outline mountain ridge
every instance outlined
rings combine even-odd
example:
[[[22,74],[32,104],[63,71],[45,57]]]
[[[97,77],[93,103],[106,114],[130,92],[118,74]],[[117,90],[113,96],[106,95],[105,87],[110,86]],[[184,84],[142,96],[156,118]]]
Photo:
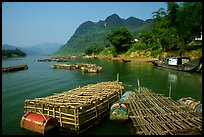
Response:
[[[61,44],[53,43],[45,43],[34,45],[29,46],[25,47],[20,47],[12,45],[5,43],[7,44],[2,44],[2,51],[3,49],[8,50],[15,50],[17,48],[23,51],[28,55],[46,55],[51,54],[55,52],[60,48]]]
[[[83,53],[86,46],[94,45],[98,47],[104,47],[104,46],[109,44],[110,42],[106,39],[106,35],[110,33],[112,28],[117,27],[126,27],[134,37],[140,29],[140,28],[144,28],[152,23],[152,19],[143,20],[136,18],[132,16],[126,19],[124,19],[120,18],[117,14],[113,14],[109,16],[104,20],[99,20],[98,22],[86,21],[80,25],[79,26],[74,33],[66,43],[60,47],[60,49],[54,54],[57,55],[64,55],[78,53]]]

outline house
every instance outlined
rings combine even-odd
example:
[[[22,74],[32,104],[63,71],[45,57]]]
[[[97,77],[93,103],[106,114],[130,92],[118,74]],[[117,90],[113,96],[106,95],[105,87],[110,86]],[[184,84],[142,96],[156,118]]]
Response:
[[[202,40],[202,31],[201,33],[201,37],[197,38],[196,36],[195,41],[198,40]]]

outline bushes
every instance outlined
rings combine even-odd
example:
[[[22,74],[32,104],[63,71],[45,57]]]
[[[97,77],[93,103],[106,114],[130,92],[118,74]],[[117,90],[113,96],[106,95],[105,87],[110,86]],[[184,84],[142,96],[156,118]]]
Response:
[[[112,55],[113,56],[117,56],[117,54],[115,48],[116,47],[111,46],[107,48],[103,48],[105,49],[101,51],[101,54],[104,55],[108,56]]]
[[[99,47],[91,45],[92,46],[89,46],[85,47],[85,54],[88,55],[94,54],[98,54],[104,49],[101,47]]]
[[[163,52],[160,50],[155,50],[151,52],[151,56],[154,58],[155,58]]]

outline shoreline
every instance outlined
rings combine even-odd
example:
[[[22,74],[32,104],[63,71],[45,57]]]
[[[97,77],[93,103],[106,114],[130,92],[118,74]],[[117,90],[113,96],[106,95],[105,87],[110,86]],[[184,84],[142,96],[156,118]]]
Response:
[[[121,59],[130,60],[132,61],[130,62],[149,62],[155,60],[155,58],[138,58],[126,57],[122,57],[118,56],[120,57],[105,56],[99,55],[94,56],[100,59],[114,60],[121,61],[123,60]]]

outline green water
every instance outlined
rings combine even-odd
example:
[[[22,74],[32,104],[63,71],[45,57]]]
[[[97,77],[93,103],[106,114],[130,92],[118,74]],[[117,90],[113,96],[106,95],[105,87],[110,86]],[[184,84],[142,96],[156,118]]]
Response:
[[[128,62],[124,63],[120,61],[116,61],[96,59],[73,59],[68,62],[62,62],[68,64],[72,64],[77,62],[86,63],[95,63],[95,64],[103,67],[103,72],[95,74],[83,74],[78,70],[73,70],[53,69],[50,67],[54,62],[34,62],[34,59],[50,58],[51,57],[39,56],[29,56],[24,58],[2,59],[2,66],[10,66],[22,64],[27,64],[30,69],[21,71],[9,73],[2,73],[2,135],[34,135],[38,134],[20,128],[20,120],[23,115],[24,99],[32,99],[38,97],[43,97],[66,91],[80,86],[84,86],[91,83],[96,83],[106,81],[115,81],[117,77],[117,72],[119,75],[119,80],[125,84],[130,86],[125,86],[125,90],[133,90],[137,88],[137,79],[140,79],[140,85],[148,88],[157,93],[160,93],[169,96],[169,87],[171,84],[171,97],[175,100],[185,97],[191,96],[193,98],[202,102],[202,73],[193,73],[177,71],[155,67],[151,63],[145,62]],[[134,130],[132,127],[131,122],[118,122],[110,121],[107,117],[98,124],[93,127],[83,134],[90,135],[134,135]],[[67,134],[65,133],[56,133],[59,134]]]

